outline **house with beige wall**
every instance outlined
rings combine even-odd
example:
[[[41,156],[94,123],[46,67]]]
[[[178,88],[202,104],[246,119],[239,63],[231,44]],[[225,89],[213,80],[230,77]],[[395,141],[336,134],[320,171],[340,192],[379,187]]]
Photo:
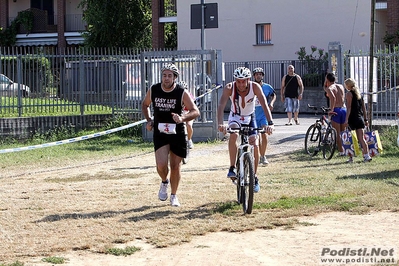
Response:
[[[295,53],[301,47],[306,47],[309,52],[312,45],[327,50],[329,42],[336,41],[341,43],[344,51],[358,49],[369,49],[370,44],[371,4],[370,0],[250,0],[246,1],[238,0],[222,0],[214,1],[210,0],[205,3],[218,3],[218,28],[204,29],[205,49],[218,49],[222,51],[223,61],[249,61],[294,60],[299,58]],[[200,3],[199,0],[177,1],[178,49],[201,49],[201,29],[191,29],[190,15],[191,5]],[[376,5],[376,22],[375,44],[382,44],[382,38],[386,31],[387,15],[387,2],[379,1]]]
[[[79,8],[80,0],[0,0],[0,27],[5,28],[9,27],[14,19],[17,17],[19,12],[31,9],[34,14],[34,27],[31,33],[27,35],[23,30],[19,30],[17,37],[16,46],[56,46],[60,48],[73,45],[78,45],[83,43],[82,33],[86,28],[86,24],[83,20],[83,10]]]

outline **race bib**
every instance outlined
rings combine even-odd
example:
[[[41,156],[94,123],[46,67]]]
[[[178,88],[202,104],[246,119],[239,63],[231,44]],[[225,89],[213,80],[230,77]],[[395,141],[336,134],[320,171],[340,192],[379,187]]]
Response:
[[[159,123],[158,125],[158,129],[161,133],[170,134],[176,134],[176,124],[170,123]]]

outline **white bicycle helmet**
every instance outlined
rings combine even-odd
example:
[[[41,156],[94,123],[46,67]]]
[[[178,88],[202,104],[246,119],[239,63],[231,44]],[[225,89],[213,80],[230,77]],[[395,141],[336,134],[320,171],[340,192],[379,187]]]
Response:
[[[248,68],[244,67],[239,67],[234,70],[234,75],[233,73],[234,78],[239,79],[244,79],[251,78],[251,72]]]
[[[177,83],[179,84],[179,85],[185,89],[188,89],[188,85],[185,81],[181,81]]]
[[[176,77],[178,77],[180,73],[178,69],[174,64],[170,63],[166,63],[162,66],[161,71],[162,74],[165,70],[169,70],[173,72]]]
[[[252,70],[254,71],[252,72],[254,76],[256,73],[262,73],[263,77],[265,74],[263,68],[259,67],[256,68]]]

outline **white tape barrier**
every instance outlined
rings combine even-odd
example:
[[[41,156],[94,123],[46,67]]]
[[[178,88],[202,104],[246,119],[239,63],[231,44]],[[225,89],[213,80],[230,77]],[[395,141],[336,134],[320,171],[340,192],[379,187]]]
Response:
[[[97,137],[109,134],[129,128],[146,122],[146,118],[137,122],[123,126],[116,128],[96,133],[79,137],[48,143],[36,145],[17,148],[13,148],[0,150],[0,154],[3,153],[7,153],[23,151],[36,149],[54,146],[72,143]]]
[[[0,154],[5,153],[17,152],[42,148],[72,143],[97,137],[109,134],[129,128],[146,122],[146,118],[137,122],[116,128],[96,133],[84,136],[73,138],[68,139],[54,142],[42,144],[30,146],[21,147],[17,148],[12,148],[0,150]],[[219,85],[214,87],[214,88],[199,96],[195,99],[197,100],[212,92],[213,91],[218,89],[222,87],[222,85]]]

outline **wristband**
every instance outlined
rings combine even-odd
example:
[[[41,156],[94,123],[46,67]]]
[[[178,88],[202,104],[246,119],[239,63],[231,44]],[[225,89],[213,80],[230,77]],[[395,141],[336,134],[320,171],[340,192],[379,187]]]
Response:
[[[268,121],[268,125],[274,125],[273,121]]]

